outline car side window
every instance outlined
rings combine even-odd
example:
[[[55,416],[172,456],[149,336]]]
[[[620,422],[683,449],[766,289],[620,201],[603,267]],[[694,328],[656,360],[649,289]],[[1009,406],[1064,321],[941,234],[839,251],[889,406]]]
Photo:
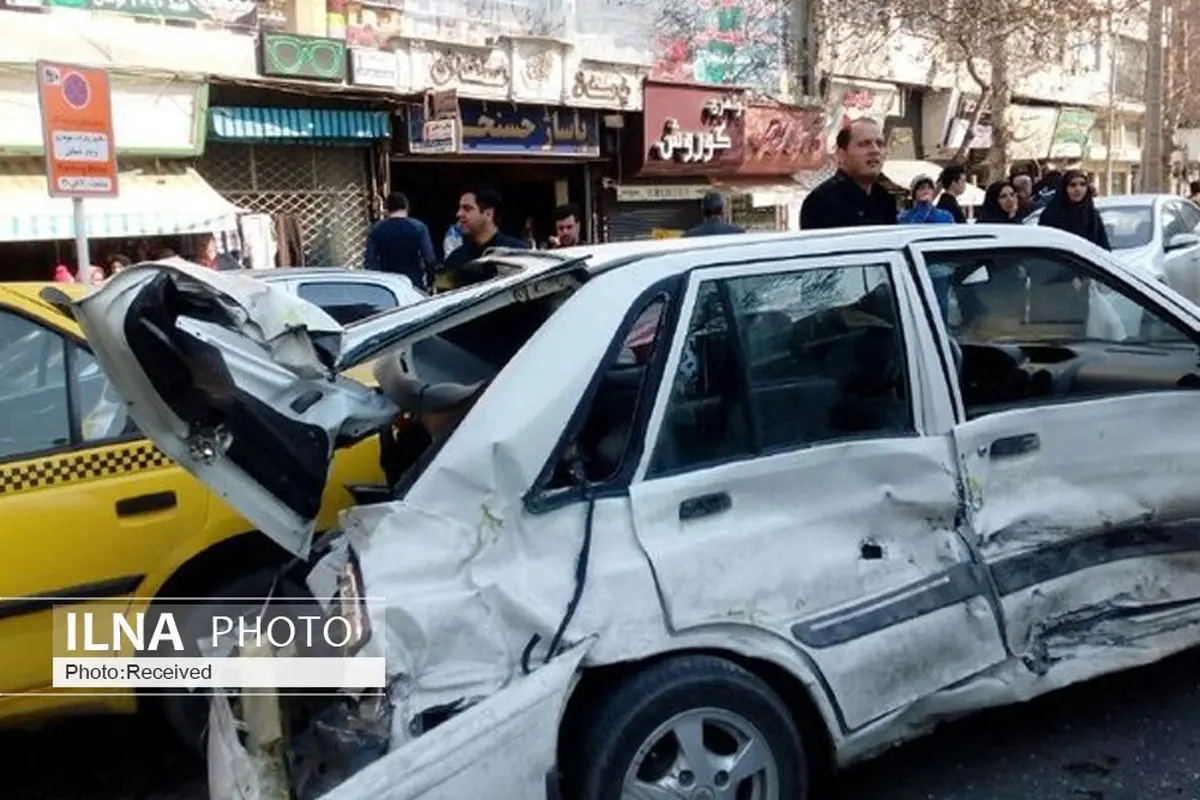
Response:
[[[678,370],[670,386],[668,402],[646,476],[653,477],[719,462],[861,436],[880,437],[912,434],[914,425],[902,333],[888,267],[873,265],[804,270],[708,281],[701,283]]]
[[[72,441],[67,388],[65,353],[66,342],[61,335],[20,315],[10,312],[0,312],[0,459],[8,460],[66,446]]]
[[[963,352],[959,380],[968,418],[1014,407],[1157,390],[1170,390],[1200,384],[1200,375],[1196,375],[1198,348],[1186,329],[1143,299],[1066,255],[1036,250],[1016,250],[938,255],[938,261],[950,268],[950,308],[946,327]]]
[[[389,289],[383,286],[368,283],[345,281],[307,281],[299,284],[297,292],[300,298],[320,307],[343,326],[399,305],[396,295]]]
[[[105,375],[99,363],[90,352],[74,344],[70,344],[71,354],[72,391],[75,397],[79,416],[79,428],[82,443],[96,443],[138,435],[138,429],[127,413],[127,406]]]
[[[1162,209],[1162,237],[1164,246],[1168,243],[1171,237],[1180,233],[1188,232],[1192,229],[1187,225],[1180,208],[1180,204],[1173,202],[1164,202]]]
[[[560,489],[578,485],[581,478],[591,484],[602,484],[614,480],[626,464],[629,447],[641,404],[652,399],[646,388],[656,356],[670,338],[665,334],[669,296],[663,293],[654,296],[629,316],[620,334],[621,342],[614,355],[602,368],[599,381],[582,418],[546,485],[547,489]]]
[[[1181,200],[1176,203],[1178,213],[1183,225],[1181,232],[1186,232],[1190,233],[1195,232],[1200,228],[1200,208],[1193,202],[1189,200]]]

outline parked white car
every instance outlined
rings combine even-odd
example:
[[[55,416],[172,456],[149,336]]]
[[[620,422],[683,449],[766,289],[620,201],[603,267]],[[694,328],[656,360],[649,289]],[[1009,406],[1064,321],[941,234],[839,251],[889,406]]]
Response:
[[[1130,266],[1167,283],[1194,302],[1200,303],[1200,207],[1187,198],[1164,194],[1102,196],[1094,201],[1104,223],[1113,252]],[[1038,224],[1040,210],[1024,220],[1028,224]]]
[[[239,273],[285,288],[300,298],[320,307],[342,325],[358,321],[381,311],[409,305],[427,297],[426,293],[415,287],[410,279],[402,275],[380,271],[334,267],[294,267],[271,270],[250,270]]]
[[[308,583],[316,597],[363,616],[362,656],[384,655],[391,684],[381,718],[370,699],[347,692],[315,729],[291,731],[292,775],[319,775],[295,794],[337,800],[419,799],[804,798],[816,764],[849,765],[932,729],[939,721],[1163,658],[1200,642],[1200,359],[1200,309],[1079,238],[1051,229],[977,225],[876,228],[726,236],[489,254],[499,277],[343,328],[315,308],[186,264],[134,266],[75,306],[89,340],[142,430],[282,545],[305,556],[313,522],[271,476],[292,465],[253,463],[253,447],[231,452],[229,419],[263,419],[256,436],[296,439],[296,469],[319,473],[337,441],[354,441],[395,417],[397,404],[337,374],[357,364],[401,354],[411,376],[427,373],[421,343],[435,335],[490,362],[495,374],[463,417],[409,468],[392,501],[348,510],[343,534],[322,543]],[[209,774],[214,798],[261,796],[227,700],[214,701]],[[1096,323],[1093,282],[1144,317],[1136,332]],[[142,336],[167,337],[161,361],[138,362]],[[167,387],[156,375],[185,375],[194,358],[196,385]],[[362,733],[383,726],[385,747],[369,756]],[[935,287],[927,266],[947,267],[948,283]]]

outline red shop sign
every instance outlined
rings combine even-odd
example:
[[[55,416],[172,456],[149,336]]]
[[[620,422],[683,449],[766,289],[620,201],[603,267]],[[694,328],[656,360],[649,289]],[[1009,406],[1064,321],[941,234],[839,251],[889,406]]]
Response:
[[[725,87],[684,84],[664,84],[646,83],[641,175],[660,175],[732,174],[742,162],[745,152],[745,104],[744,91]]]

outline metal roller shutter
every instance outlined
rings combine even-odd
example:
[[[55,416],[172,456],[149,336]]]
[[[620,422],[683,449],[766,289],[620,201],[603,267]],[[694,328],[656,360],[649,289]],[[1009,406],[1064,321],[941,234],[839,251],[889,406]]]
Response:
[[[617,242],[652,238],[656,231],[682,232],[702,222],[701,206],[699,201],[620,203],[607,217],[608,241]]]

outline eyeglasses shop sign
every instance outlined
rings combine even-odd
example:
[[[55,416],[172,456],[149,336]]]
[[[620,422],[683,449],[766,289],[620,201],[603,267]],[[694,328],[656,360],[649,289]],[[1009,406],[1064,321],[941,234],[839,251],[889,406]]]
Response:
[[[399,83],[399,71],[396,53],[364,48],[352,48],[351,53],[351,84],[395,88]]]

